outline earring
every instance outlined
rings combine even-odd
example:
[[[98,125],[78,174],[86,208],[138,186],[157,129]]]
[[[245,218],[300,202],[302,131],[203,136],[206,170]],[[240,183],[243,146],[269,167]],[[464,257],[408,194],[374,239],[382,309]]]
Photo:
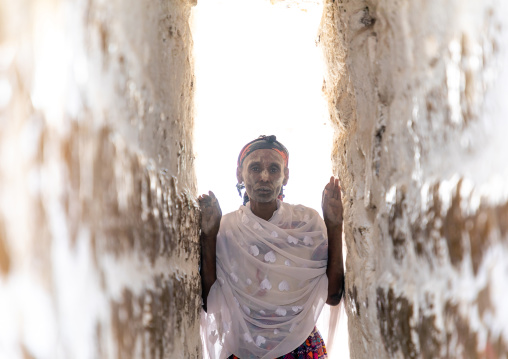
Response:
[[[284,186],[285,188],[284,184],[281,188],[280,192],[278,196],[278,199],[282,201],[283,201],[284,197],[285,197],[284,192]]]
[[[245,185],[243,183],[239,184],[241,183],[237,183],[236,186],[238,192],[240,197],[242,197],[242,191],[245,187]]]

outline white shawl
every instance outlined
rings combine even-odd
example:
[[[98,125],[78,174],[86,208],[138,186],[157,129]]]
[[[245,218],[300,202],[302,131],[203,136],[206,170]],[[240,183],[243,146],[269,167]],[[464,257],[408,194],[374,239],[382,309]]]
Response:
[[[301,345],[310,334],[326,301],[328,281],[326,274],[328,251],[326,226],[316,210],[300,205],[292,205],[278,201],[278,208],[270,220],[266,221],[253,214],[249,204],[242,206],[236,211],[223,216],[217,240],[217,280],[211,288],[207,301],[207,312],[203,317],[203,340],[211,358],[224,359],[233,353],[242,359],[258,358],[271,359],[286,354]]]

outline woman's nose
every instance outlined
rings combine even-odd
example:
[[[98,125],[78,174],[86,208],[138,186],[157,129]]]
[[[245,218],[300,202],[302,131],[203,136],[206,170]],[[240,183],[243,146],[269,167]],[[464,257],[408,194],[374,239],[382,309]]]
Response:
[[[269,179],[269,175],[268,170],[266,170],[266,169],[262,171],[261,174],[261,179],[265,181]]]

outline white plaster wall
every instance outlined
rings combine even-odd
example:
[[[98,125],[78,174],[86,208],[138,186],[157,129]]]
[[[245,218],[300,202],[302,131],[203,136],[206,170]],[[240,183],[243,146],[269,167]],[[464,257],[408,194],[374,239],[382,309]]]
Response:
[[[192,2],[180,0],[139,1],[65,0],[0,0],[0,358],[197,358],[201,356],[198,320],[201,300],[198,267],[197,213],[193,199],[196,194],[192,152],[193,96],[194,77],[191,52],[192,42],[188,21]]]
[[[352,358],[507,358],[508,351],[508,314],[506,303],[508,292],[508,183],[507,101],[508,85],[508,5],[502,1],[383,1],[338,0],[327,2],[322,24],[321,41],[329,70],[326,80],[329,108],[336,127],[335,167],[345,187],[346,222],[345,231],[348,250],[346,282],[351,354]]]

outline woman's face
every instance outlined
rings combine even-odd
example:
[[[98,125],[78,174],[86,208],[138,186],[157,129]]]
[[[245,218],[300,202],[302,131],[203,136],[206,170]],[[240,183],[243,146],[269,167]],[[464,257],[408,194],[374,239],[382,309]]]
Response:
[[[289,170],[285,167],[283,158],[276,152],[270,149],[261,149],[254,151],[245,158],[241,168],[237,168],[237,178],[240,183],[244,182],[247,193],[251,201],[262,202],[271,202],[276,200],[283,185],[287,185]]]

